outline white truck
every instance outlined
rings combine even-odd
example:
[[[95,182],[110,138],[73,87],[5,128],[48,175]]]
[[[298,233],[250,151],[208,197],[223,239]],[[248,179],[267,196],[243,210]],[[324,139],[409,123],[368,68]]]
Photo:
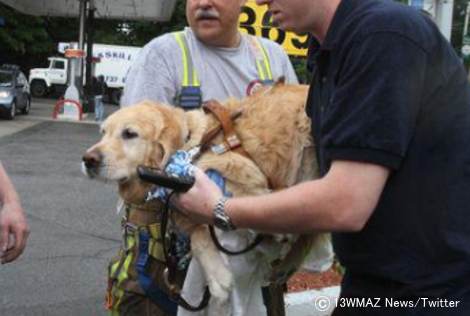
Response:
[[[101,59],[95,66],[94,76],[98,76],[103,75],[108,87],[108,96],[110,101],[114,103],[118,103],[124,86],[128,70],[141,48],[139,47],[98,44],[93,44],[93,56]],[[57,88],[63,88],[67,85],[68,79],[68,66],[69,60],[62,57],[48,57],[49,63],[48,68],[36,68],[30,70],[29,80],[31,88],[31,94],[36,97],[42,97]],[[59,43],[58,51],[62,53],[71,45],[68,43]]]

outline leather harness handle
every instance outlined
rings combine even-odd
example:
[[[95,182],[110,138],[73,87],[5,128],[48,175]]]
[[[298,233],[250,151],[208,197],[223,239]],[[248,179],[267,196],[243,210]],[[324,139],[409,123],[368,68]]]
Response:
[[[224,135],[224,140],[231,150],[232,149],[238,147],[241,145],[239,141],[235,143],[230,143],[230,140],[234,139],[238,139],[234,129],[231,117],[231,112],[227,108],[223,106],[217,101],[213,100],[209,100],[203,105],[203,109],[207,112],[212,113],[217,119],[220,123],[222,127]]]
[[[243,109],[239,109],[232,112],[215,100],[210,100],[204,103],[203,108],[206,113],[210,111],[220,123],[220,124],[205,134],[201,142],[202,146],[200,151],[204,151],[208,147],[210,142],[218,133],[222,128],[224,135],[224,141],[225,145],[228,150],[233,150],[251,160],[255,163],[255,161],[247,151],[243,147],[237,135],[232,122],[242,114]],[[270,189],[278,189],[281,187],[276,185],[270,178],[266,176],[268,183]]]

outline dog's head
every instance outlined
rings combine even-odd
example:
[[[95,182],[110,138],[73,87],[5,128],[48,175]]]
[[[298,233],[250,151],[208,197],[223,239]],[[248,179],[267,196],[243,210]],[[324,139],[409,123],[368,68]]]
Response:
[[[115,181],[123,183],[136,178],[136,167],[140,165],[163,168],[172,154],[182,146],[187,133],[183,123],[184,111],[168,106],[145,101],[136,105],[118,110],[104,121],[101,127],[102,138],[98,143],[89,148],[83,158],[82,168],[85,174],[92,178]]]

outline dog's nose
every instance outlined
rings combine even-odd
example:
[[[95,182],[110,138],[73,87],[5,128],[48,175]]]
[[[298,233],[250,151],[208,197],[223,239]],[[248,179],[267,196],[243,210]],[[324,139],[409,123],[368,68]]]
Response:
[[[82,158],[86,168],[89,169],[93,169],[98,167],[101,161],[101,156],[98,152],[94,151],[90,151],[92,152],[87,152]]]

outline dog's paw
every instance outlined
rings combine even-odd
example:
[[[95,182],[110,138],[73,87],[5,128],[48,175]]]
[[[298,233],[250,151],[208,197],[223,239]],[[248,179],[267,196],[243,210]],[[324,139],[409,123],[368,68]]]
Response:
[[[221,304],[228,301],[230,293],[233,283],[233,279],[232,275],[229,270],[224,267],[223,269],[219,269],[210,275],[208,279],[208,285],[212,296],[215,300]]]
[[[211,303],[211,307],[210,307],[208,315],[211,316],[222,316],[220,315],[228,316],[232,315],[231,308],[230,304],[228,300],[222,301],[215,300],[213,299]]]

